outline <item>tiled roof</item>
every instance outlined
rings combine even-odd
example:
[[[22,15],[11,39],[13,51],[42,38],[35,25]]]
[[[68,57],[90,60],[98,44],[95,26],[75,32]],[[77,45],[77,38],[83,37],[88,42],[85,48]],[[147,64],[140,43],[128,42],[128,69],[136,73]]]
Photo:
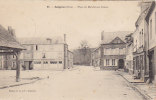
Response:
[[[0,25],[0,49],[8,48],[15,49],[24,49],[22,45],[18,42],[16,40],[4,27]]]
[[[104,41],[103,39],[102,44],[106,44],[111,42],[111,41],[117,37],[119,37],[124,43],[125,41],[125,36],[133,32],[127,31],[118,31],[116,32],[104,32]]]

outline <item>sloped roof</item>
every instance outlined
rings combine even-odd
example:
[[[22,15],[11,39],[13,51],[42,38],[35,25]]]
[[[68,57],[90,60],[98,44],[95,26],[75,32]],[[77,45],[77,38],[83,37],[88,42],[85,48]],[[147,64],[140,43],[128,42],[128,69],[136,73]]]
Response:
[[[117,36],[117,37],[110,42],[110,44],[122,43],[126,43],[122,40]]]
[[[17,41],[16,40],[4,27],[0,25],[0,49],[10,48],[13,49],[24,49],[24,47]]]
[[[156,3],[155,1],[152,1],[147,13],[145,18],[148,23],[147,19],[148,21],[149,17],[150,16],[152,11],[154,10]]]
[[[108,44],[109,43],[117,37],[120,38],[123,42],[127,42],[125,40],[125,36],[133,32],[129,31],[117,31],[115,32],[104,32],[104,40],[100,42],[102,43],[100,44]]]
[[[36,37],[32,37],[30,38],[18,38],[18,41],[22,44],[53,44],[64,43],[64,39],[63,41],[62,37],[58,37],[48,38],[42,38]],[[51,39],[51,43],[48,42],[49,39]]]

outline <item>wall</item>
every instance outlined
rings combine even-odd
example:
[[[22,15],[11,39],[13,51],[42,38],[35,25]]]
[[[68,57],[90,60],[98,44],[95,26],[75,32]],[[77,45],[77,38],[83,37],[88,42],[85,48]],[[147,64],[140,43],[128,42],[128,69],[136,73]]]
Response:
[[[105,48],[104,49],[104,55],[125,55],[125,48],[107,48],[109,49]]]
[[[149,18],[149,29],[148,28],[149,32],[149,49],[151,49],[156,46],[156,37],[155,39],[156,35],[156,9],[154,9],[154,10]],[[150,32],[150,29],[152,29],[152,32]],[[150,25],[151,24],[152,24],[152,26],[151,28]],[[152,21],[152,23],[150,21],[151,19]]]
[[[68,68],[72,68],[73,66],[73,53],[69,51],[68,52]]]
[[[21,57],[20,57],[23,62],[24,65],[25,63],[28,67],[29,65],[33,66],[34,69],[48,69],[63,70],[64,66],[64,44],[43,44],[33,45],[29,44],[31,45],[24,45],[27,50],[26,50],[21,53]]]
[[[131,46],[127,46],[126,51],[126,69],[128,69],[130,74],[133,74],[133,44],[129,45]]]
[[[152,61],[153,65],[152,64],[153,69],[152,67],[152,72],[154,76],[154,80],[156,84],[156,6],[151,14],[151,16],[149,18],[149,29],[148,27],[149,33],[149,50],[153,49],[154,52]]]

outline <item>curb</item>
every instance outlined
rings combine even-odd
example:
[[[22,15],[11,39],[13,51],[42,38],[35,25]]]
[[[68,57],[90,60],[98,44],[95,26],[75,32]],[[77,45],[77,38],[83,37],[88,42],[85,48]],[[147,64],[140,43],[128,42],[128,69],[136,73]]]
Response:
[[[121,77],[124,78],[130,87],[137,92],[142,96],[144,100],[152,100],[152,99],[149,95],[144,92],[139,88],[132,83],[127,80],[123,75],[118,72]]]
[[[33,81],[21,83],[17,83],[9,85],[4,86],[0,86],[0,89],[3,89],[11,87],[19,86],[29,84],[35,83],[36,81],[41,80],[41,78],[37,78],[33,80]]]

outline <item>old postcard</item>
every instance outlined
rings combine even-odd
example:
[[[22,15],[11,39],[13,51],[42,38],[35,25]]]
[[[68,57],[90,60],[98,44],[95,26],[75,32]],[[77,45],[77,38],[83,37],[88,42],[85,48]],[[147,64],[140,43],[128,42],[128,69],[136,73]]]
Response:
[[[151,0],[73,0],[0,0],[0,100],[156,100],[156,2]]]

